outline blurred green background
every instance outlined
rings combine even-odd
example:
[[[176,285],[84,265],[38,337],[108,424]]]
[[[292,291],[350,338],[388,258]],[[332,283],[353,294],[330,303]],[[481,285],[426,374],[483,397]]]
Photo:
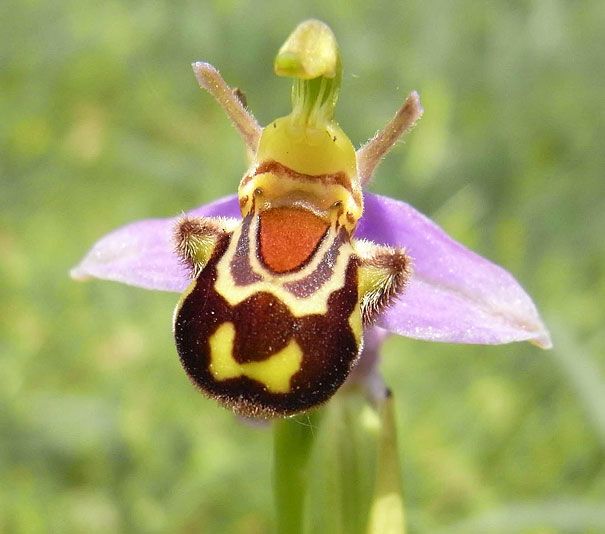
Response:
[[[510,270],[533,296],[553,333],[555,349],[546,353],[525,343],[498,347],[450,346],[392,337],[386,344],[382,369],[396,396],[410,532],[605,533],[605,257],[604,114],[605,72],[605,2],[552,0],[497,2],[457,1],[347,2],[142,1],[104,2],[5,0],[0,8],[0,532],[208,532],[261,533],[271,530],[271,431],[244,425],[194,391],[180,367],[171,338],[171,315],[177,296],[103,282],[75,283],[66,274],[97,238],[112,229],[135,219],[172,215],[235,190],[245,167],[242,144],[220,109],[196,84],[189,63],[202,58],[216,65],[230,84],[245,89],[250,107],[263,124],[289,110],[289,82],[272,76],[272,57],[295,24],[313,15],[331,24],[341,44],[345,70],[337,119],[358,145],[385,123],[411,89],[419,90],[427,113],[415,131],[381,166],[371,189],[408,201],[437,220],[457,239]]]

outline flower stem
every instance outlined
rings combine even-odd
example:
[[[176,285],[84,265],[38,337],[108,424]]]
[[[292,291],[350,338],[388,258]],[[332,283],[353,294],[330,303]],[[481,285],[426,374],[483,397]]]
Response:
[[[370,511],[367,534],[405,534],[405,524],[404,501],[400,471],[400,462],[398,454],[396,421],[395,417],[393,396],[389,393],[380,408],[381,429],[378,441],[378,448],[375,490]]]
[[[273,477],[275,502],[277,518],[277,533],[282,534],[300,534],[303,530],[303,518],[305,499],[307,488],[307,466],[313,443],[315,439],[319,415],[317,411],[307,415],[278,420],[273,423],[274,439],[274,470]]]

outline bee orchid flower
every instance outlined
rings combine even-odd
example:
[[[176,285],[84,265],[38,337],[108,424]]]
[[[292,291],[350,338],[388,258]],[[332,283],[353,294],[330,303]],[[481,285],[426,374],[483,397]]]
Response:
[[[217,99],[242,137],[252,161],[235,193],[172,218],[140,220],[116,230],[99,240],[71,273],[75,279],[100,278],[150,289],[183,293],[174,316],[175,343],[182,362],[191,379],[203,392],[242,415],[257,417],[292,415],[323,403],[340,387],[358,363],[367,332],[374,327],[415,339],[453,343],[490,344],[529,341],[545,349],[551,346],[549,335],[530,297],[507,271],[456,242],[431,220],[403,201],[364,191],[381,160],[398,139],[415,125],[423,112],[417,92],[411,93],[386,127],[356,151],[333,117],[343,70],[332,30],[318,21],[306,21],[293,32],[275,58],[275,73],[293,79],[293,111],[261,128],[246,107],[240,93],[229,87],[215,68],[205,62],[192,64],[199,84]]]

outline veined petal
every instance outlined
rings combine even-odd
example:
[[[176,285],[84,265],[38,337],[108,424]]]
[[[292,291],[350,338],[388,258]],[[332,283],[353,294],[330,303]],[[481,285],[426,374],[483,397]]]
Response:
[[[380,244],[404,247],[413,260],[413,275],[404,293],[379,319],[377,325],[397,334],[424,340],[461,343],[497,344],[527,340],[545,349],[551,346],[550,337],[531,299],[513,277],[505,270],[476,254],[451,238],[438,226],[406,203],[381,196],[365,193],[364,212],[356,236],[369,239]]]
[[[92,277],[120,282],[148,289],[181,292],[186,288],[190,280],[189,274],[174,252],[173,234],[175,225],[180,216],[171,218],[142,220],[117,229],[99,240],[77,266],[72,269],[70,273],[73,278],[83,280]],[[237,195],[232,195],[194,209],[186,214],[192,216],[208,216],[241,217]]]

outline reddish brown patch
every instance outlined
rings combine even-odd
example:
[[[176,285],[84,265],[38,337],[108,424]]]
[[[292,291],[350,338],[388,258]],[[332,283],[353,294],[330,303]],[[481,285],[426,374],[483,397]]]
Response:
[[[302,266],[310,257],[327,231],[328,225],[320,218],[311,212],[303,209],[286,207],[267,210],[260,215],[260,229],[259,233],[260,249],[260,256],[268,268],[277,273],[287,272]]]
[[[286,176],[291,179],[303,181],[319,182],[325,185],[340,185],[348,191],[352,193],[357,203],[360,203],[360,196],[352,191],[351,180],[343,171],[331,174],[325,174],[313,175],[298,172],[274,160],[267,160],[259,164],[253,173],[245,176],[242,180],[240,187],[247,185],[255,176],[266,173],[270,173],[279,176]]]

